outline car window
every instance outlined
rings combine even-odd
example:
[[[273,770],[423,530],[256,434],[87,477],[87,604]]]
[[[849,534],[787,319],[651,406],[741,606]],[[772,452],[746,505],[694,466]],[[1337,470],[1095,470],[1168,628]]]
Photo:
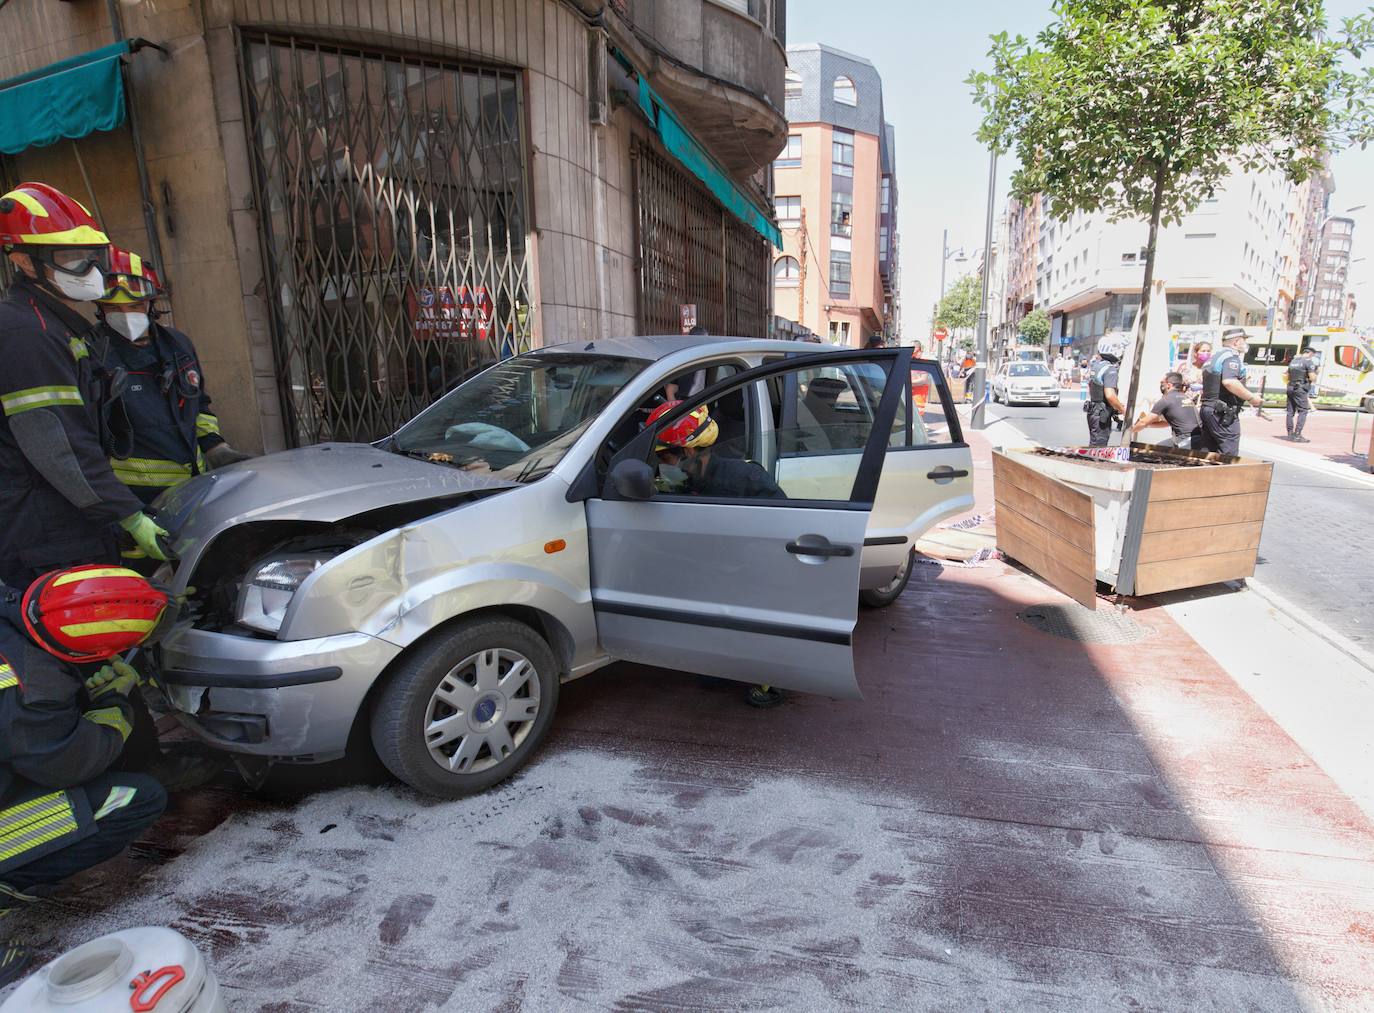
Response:
[[[1043,364],[1035,363],[1019,363],[1010,367],[1010,375],[1014,377],[1051,377],[1049,371]]]
[[[472,470],[488,471],[518,481],[532,481],[548,473],[616,394],[649,364],[644,360],[589,354],[561,353],[524,355],[505,360],[457,387],[396,433],[389,445],[393,451]]]
[[[696,497],[715,500],[793,500],[829,502],[849,501],[888,380],[889,360],[868,361],[856,358],[839,366],[802,366],[732,390],[698,406],[695,416],[686,418],[682,427],[671,426],[657,441],[653,456],[659,497]],[[761,410],[749,411],[751,401]]]
[[[943,446],[963,440],[952,402],[948,400],[948,389],[942,391],[937,378],[936,367],[931,364],[912,362],[911,367],[911,398],[899,407],[894,426],[893,438],[888,442],[891,448],[917,448],[931,446]],[[908,433],[906,422],[909,411],[912,422]]]

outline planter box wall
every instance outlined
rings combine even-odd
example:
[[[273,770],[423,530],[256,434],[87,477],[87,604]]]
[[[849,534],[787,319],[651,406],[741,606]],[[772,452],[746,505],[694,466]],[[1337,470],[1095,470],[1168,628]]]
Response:
[[[1087,607],[1095,607],[1097,580],[1122,594],[1145,595],[1251,576],[1254,572],[1272,474],[1271,463],[1212,457],[1209,465],[1153,469],[1132,464],[1047,457],[1024,449],[994,453],[994,477],[999,548]],[[1188,460],[1190,452],[1147,446],[1149,453]]]

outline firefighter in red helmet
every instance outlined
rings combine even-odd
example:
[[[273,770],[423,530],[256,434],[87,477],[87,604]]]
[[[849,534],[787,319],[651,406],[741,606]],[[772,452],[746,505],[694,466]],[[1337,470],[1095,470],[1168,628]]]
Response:
[[[84,562],[117,562],[119,557],[118,523],[149,556],[166,559],[165,533],[143,509],[143,504],[114,476],[105,448],[103,406],[110,400],[112,379],[93,361],[86,339],[91,327],[75,308],[103,296],[109,260],[109,240],[84,207],[66,195],[43,183],[25,183],[0,196],[0,244],[14,266],[15,280],[8,297],[0,302],[0,518],[0,581],[21,588],[45,571]]]
[[[22,594],[0,584],[0,931],[13,913],[37,899],[34,893],[117,855],[157,819],[166,805],[165,789],[152,775],[114,771],[132,730],[138,674],[119,655],[153,638],[168,614],[169,597],[130,569],[114,566],[89,565],[45,573]],[[0,944],[0,989],[16,979],[30,960],[26,946],[12,941]]]
[[[165,294],[156,270],[140,255],[111,246],[111,267],[106,277],[107,289],[96,301],[100,341],[91,342],[107,369],[129,378],[108,416],[112,447],[111,464],[117,477],[145,504],[150,504],[160,493],[210,469],[242,461],[250,456],[231,448],[220,433],[197,352],[188,336],[159,322],[157,300]]]

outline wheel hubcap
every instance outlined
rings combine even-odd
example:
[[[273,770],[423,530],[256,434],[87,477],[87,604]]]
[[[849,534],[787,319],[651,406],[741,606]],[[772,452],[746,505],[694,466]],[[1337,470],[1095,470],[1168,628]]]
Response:
[[[488,770],[507,760],[529,735],[540,706],[539,680],[533,664],[517,651],[495,647],[470,656],[452,668],[438,684],[426,708],[423,731],[430,757],[449,773],[471,774]]]
[[[906,558],[893,579],[889,584],[880,589],[879,593],[885,594],[895,591],[902,583],[906,576],[908,570],[911,565],[911,556],[909,552]]]

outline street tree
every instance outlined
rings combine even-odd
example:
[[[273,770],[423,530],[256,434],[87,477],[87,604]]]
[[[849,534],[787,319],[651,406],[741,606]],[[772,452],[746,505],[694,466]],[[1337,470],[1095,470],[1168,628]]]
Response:
[[[936,316],[936,321],[955,331],[965,330],[975,326],[981,306],[982,291],[981,286],[981,273],[975,272],[956,281],[939,303]]]
[[[1051,327],[1049,317],[1045,310],[1039,308],[1030,312],[1018,325],[1018,332],[1020,337],[1025,343],[1033,345],[1043,345],[1048,339]]]
[[[1297,183],[1318,170],[1323,152],[1374,139],[1374,69],[1358,64],[1366,49],[1374,46],[1374,8],[1330,31],[1322,0],[1054,0],[1054,20],[1032,41],[1002,33],[991,37],[991,71],[976,71],[967,79],[985,115],[977,136],[1000,151],[1014,148],[1021,165],[1012,178],[1012,194],[1023,201],[1041,193],[1057,218],[1079,211],[1150,222],[1134,363],[1142,361],[1160,226],[1179,223],[1235,171],[1278,170]],[[1126,409],[1134,413],[1140,372],[1134,369]]]

